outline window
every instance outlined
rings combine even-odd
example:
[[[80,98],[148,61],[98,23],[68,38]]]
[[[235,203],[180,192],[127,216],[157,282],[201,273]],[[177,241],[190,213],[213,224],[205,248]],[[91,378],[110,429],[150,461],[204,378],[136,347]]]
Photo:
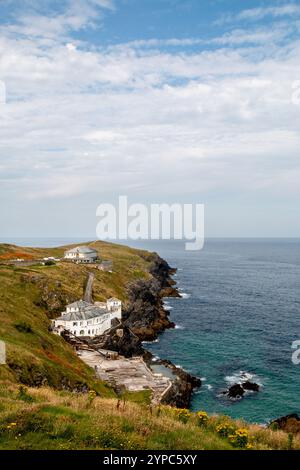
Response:
[[[73,322],[73,326],[77,326],[77,322]]]

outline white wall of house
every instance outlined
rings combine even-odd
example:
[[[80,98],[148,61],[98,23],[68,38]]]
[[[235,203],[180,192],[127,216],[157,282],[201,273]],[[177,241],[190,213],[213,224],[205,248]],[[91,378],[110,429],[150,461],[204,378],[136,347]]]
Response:
[[[121,316],[115,314],[115,312],[111,312],[88,320],[75,321],[54,320],[54,327],[61,331],[65,329],[69,331],[76,336],[88,336],[92,337],[104,334],[105,331],[111,328],[111,323],[114,318],[118,318],[121,319]]]
[[[83,262],[92,262],[98,259],[97,253],[91,253],[69,252],[65,252],[64,257],[66,259],[77,260]]]
[[[112,311],[116,313],[121,313],[121,309],[122,303],[120,300],[116,299],[110,299],[106,301],[107,309],[107,310]]]

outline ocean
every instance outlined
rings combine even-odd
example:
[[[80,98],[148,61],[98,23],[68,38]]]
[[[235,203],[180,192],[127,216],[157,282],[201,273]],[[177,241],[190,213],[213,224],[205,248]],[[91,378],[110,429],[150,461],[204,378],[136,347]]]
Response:
[[[176,323],[175,329],[165,331],[156,341],[146,346],[155,355],[169,360],[202,379],[202,387],[193,395],[191,410],[204,410],[210,413],[224,414],[252,422],[265,423],[274,418],[294,412],[300,413],[300,366],[292,363],[292,342],[300,339],[300,239],[208,239],[202,251],[190,252],[184,250],[184,243],[176,241],[142,242],[127,242],[131,245],[156,251],[173,266],[177,268],[175,279],[182,295],[181,299],[166,299],[166,305],[170,310],[170,319]],[[261,389],[258,393],[250,392],[242,399],[234,402],[223,396],[222,391],[232,384],[246,378],[259,384]],[[61,239],[17,239],[9,241],[22,245],[39,246],[53,246],[79,240]]]

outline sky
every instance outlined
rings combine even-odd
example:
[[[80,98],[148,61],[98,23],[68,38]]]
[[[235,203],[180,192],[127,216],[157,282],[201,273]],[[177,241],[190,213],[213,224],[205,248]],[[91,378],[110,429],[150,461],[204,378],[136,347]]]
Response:
[[[208,0],[0,0],[0,127],[0,237],[95,237],[97,206],[102,203],[115,203],[119,195],[127,195],[130,203],[205,203],[205,232],[207,237],[300,237],[300,91],[300,1]]]

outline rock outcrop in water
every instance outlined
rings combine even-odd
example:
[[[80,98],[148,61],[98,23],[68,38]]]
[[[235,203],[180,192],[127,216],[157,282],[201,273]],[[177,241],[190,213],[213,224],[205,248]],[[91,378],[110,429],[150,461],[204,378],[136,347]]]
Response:
[[[242,383],[233,384],[232,387],[231,385],[227,391],[223,392],[223,394],[228,396],[229,398],[234,399],[238,399],[243,397],[246,391],[258,392],[259,390],[259,385],[253,382],[247,381],[246,381]]]

